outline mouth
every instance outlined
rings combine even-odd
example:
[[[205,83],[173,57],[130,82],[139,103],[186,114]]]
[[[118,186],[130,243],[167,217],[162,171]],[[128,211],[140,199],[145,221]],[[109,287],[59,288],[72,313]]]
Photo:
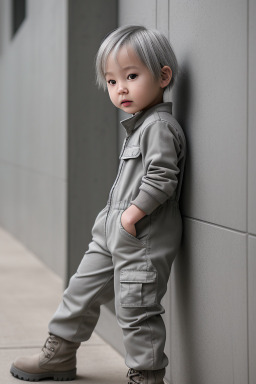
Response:
[[[122,100],[121,104],[122,106],[127,107],[131,105],[132,101],[128,100]]]

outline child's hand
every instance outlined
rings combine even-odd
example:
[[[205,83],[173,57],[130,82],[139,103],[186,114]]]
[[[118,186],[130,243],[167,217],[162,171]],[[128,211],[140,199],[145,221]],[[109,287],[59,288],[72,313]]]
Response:
[[[135,224],[129,223],[127,220],[127,218],[126,211],[124,211],[121,217],[121,223],[124,229],[133,236],[136,237],[136,231]]]
[[[133,236],[136,237],[136,230],[135,225],[140,219],[146,215],[146,213],[144,212],[136,206],[132,204],[131,206],[126,209],[123,213],[121,217],[121,223],[124,229]]]

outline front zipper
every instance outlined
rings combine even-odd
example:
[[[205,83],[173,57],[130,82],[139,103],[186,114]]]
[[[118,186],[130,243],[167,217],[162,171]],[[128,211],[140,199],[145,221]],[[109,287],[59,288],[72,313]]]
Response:
[[[118,181],[123,168],[124,162],[124,160],[121,160],[121,165],[120,163],[119,168],[117,176],[113,185],[110,192],[108,202],[109,207],[107,213],[105,223],[105,236],[106,238],[106,233],[107,221],[110,209],[111,209],[111,203],[113,195],[114,190]],[[121,158],[126,147],[129,140],[130,140],[130,136],[126,137],[120,156]]]

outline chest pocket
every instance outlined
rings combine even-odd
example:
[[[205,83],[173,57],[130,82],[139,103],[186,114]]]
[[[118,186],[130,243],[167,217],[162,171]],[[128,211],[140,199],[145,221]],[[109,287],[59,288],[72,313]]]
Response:
[[[127,159],[131,159],[139,157],[141,153],[140,148],[139,146],[135,146],[131,147],[127,146],[129,147],[126,147],[122,154],[120,155],[120,159],[126,160]]]

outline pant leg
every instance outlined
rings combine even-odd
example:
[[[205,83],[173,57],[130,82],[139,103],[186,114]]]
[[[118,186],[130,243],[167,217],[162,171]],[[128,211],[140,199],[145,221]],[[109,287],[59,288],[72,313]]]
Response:
[[[112,211],[108,225],[112,227],[113,235],[109,240],[109,248],[112,254],[115,271],[115,305],[118,322],[123,331],[124,344],[126,349],[126,363],[128,367],[141,370],[155,370],[163,368],[169,363],[164,351],[166,335],[165,326],[161,315],[165,312],[161,304],[161,300],[166,291],[172,263],[178,250],[181,236],[181,219],[177,203],[168,202],[160,207],[150,215],[146,216],[136,224],[137,237],[132,236],[121,227],[121,215],[125,207],[117,203],[116,209]]]
[[[80,264],[76,273],[71,277],[68,288],[65,290],[62,301],[49,324],[49,332],[70,341],[79,342],[85,341],[89,339],[97,323],[100,313],[100,305],[106,303],[112,299],[114,295],[113,278],[114,273],[113,268],[112,257],[107,248],[105,236],[105,223],[107,208],[106,206],[98,215],[95,221],[92,231],[92,240]]]

